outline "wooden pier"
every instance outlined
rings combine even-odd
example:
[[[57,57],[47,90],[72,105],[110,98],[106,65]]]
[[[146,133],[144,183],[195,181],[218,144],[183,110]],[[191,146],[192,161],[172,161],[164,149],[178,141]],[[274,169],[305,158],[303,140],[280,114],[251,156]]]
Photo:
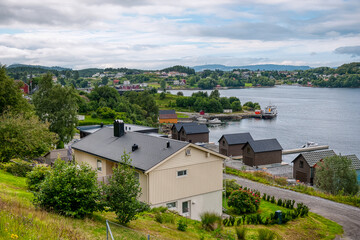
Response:
[[[293,149],[285,150],[282,151],[282,155],[293,154],[304,152],[307,152],[320,150],[329,149],[329,146],[327,145],[320,145],[322,146],[317,146],[302,148]]]

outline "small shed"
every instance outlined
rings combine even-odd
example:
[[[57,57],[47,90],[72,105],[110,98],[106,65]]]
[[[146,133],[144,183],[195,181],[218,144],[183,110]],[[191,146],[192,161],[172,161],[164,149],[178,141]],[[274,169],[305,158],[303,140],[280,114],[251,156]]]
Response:
[[[332,156],[336,155],[334,151],[332,150],[324,150],[326,151],[321,151],[307,152],[299,154],[292,162],[293,164],[293,177],[301,182],[306,183],[313,184],[313,182],[315,174],[315,170],[314,165],[322,159]]]
[[[350,155],[345,155],[343,156],[348,158],[352,161],[352,165],[356,172],[357,176],[357,180],[360,185],[360,161],[356,155],[354,154]]]
[[[182,126],[179,132],[179,136],[181,141],[185,141],[190,143],[205,142],[209,142],[209,131],[206,125],[204,124],[186,124]]]
[[[180,133],[179,133],[181,129],[182,126],[187,125],[198,125],[197,123],[191,122],[179,122],[181,123],[177,123],[173,124],[172,128],[171,129],[171,138],[173,139],[180,140]]]
[[[159,123],[177,123],[178,120],[177,117],[175,110],[159,110]]]
[[[45,161],[46,164],[51,165],[59,158],[62,160],[67,161],[69,161],[68,154],[67,155],[68,151],[67,149],[57,149],[49,152],[44,155]]]
[[[249,141],[242,147],[243,153],[243,163],[246,165],[251,166],[268,165],[266,164],[282,163],[282,149],[283,149],[277,139],[265,139],[263,140]]]
[[[253,139],[250,133],[236,133],[234,134],[224,134],[219,140],[219,153],[220,153],[227,156],[238,156],[243,155],[243,151],[242,148],[247,142],[252,141],[253,141]]]

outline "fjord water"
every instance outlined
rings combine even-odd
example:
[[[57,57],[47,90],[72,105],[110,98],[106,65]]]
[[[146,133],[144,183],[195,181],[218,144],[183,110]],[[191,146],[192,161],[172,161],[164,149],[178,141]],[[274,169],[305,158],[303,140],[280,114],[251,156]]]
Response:
[[[220,97],[238,97],[243,105],[246,101],[258,102],[263,110],[268,104],[273,104],[277,106],[278,114],[276,118],[268,120],[258,119],[245,119],[238,121],[232,121],[220,126],[210,127],[210,142],[217,142],[223,134],[242,132],[250,132],[255,140],[270,138],[277,138],[284,149],[290,149],[297,148],[309,141],[319,143],[319,145],[329,145],[337,154],[341,153],[342,155],[355,154],[360,158],[360,89],[338,88],[316,88],[293,86],[277,86],[270,88],[252,88],[240,89],[220,90]],[[283,161],[290,162],[298,155],[287,155],[283,157]],[[185,96],[189,96],[195,91],[189,90],[182,90]],[[174,94],[178,91],[170,91]]]

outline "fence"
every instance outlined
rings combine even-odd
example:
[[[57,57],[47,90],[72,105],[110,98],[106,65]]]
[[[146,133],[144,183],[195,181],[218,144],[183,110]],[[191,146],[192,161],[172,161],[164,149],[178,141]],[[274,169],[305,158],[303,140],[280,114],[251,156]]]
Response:
[[[150,240],[150,235],[147,235],[143,233],[139,232],[135,230],[116,223],[106,220],[106,240],[128,239],[135,240]],[[156,238],[151,238],[151,239],[155,239]]]

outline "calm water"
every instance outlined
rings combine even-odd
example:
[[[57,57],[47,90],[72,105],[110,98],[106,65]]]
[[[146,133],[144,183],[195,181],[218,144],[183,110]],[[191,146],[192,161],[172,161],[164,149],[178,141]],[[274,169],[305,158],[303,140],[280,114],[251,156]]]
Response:
[[[270,138],[277,138],[284,149],[288,149],[297,148],[309,141],[316,142],[322,145],[329,145],[336,153],[347,154],[355,154],[360,158],[360,89],[340,89],[312,88],[292,86],[279,86],[271,88],[260,88],[220,90],[220,94],[227,97],[234,96],[239,98],[242,104],[248,101],[258,102],[262,108],[271,103],[277,106],[278,110],[278,114],[277,118],[269,120],[255,119],[244,119],[239,121],[229,122],[222,126],[210,128],[210,141],[215,142],[224,134],[242,132],[250,132],[255,140]],[[289,155],[282,157],[285,162],[291,162],[297,155]],[[195,91],[187,90],[183,90],[184,96],[189,96]],[[175,94],[177,91],[170,91]]]

